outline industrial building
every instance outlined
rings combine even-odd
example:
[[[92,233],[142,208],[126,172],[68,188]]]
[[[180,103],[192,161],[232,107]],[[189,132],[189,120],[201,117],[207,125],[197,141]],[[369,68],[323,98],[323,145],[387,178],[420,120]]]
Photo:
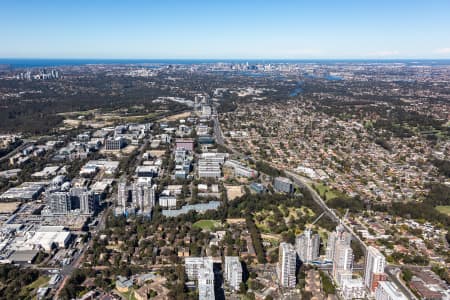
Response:
[[[9,189],[0,196],[0,199],[5,200],[14,200],[27,201],[36,200],[44,190],[45,186],[49,183],[43,182],[25,182],[18,186],[19,187],[14,187]]]

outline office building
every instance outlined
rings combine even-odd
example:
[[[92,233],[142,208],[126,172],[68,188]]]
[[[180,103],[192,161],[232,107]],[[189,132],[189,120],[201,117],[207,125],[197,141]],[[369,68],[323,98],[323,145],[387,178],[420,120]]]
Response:
[[[134,207],[142,210],[146,208],[149,209],[153,208],[155,204],[155,190],[151,185],[151,183],[141,182],[139,181],[133,184],[132,196],[132,199]]]
[[[176,150],[178,150],[183,149],[187,151],[193,151],[194,149],[194,140],[192,139],[176,139]]]
[[[122,149],[126,144],[124,139],[120,137],[116,138],[110,138],[105,140],[105,150],[110,151],[114,151]]]
[[[342,285],[343,280],[348,278],[349,273],[351,278],[351,276],[353,269],[353,251],[349,245],[343,242],[338,240],[336,244],[335,251],[335,255],[333,261],[333,277],[335,281],[336,281],[338,285]]]
[[[219,163],[218,162],[210,161],[206,159],[199,159],[198,164],[198,169],[197,167],[198,172],[198,176],[201,178],[217,178],[221,177],[221,167]]]
[[[212,109],[210,105],[202,105],[202,115],[203,117],[207,117],[211,116],[212,113]]]
[[[384,271],[386,264],[386,260],[383,254],[377,249],[371,246],[370,245],[367,249],[364,282],[366,287],[370,292],[374,292],[377,287],[379,282],[386,280],[386,276]]]
[[[198,271],[198,280],[197,278],[198,286],[198,290],[199,300],[214,300],[215,298],[214,283],[214,278],[213,263],[208,261],[208,262],[203,265]]]
[[[206,152],[204,154],[203,152],[200,156],[201,159],[205,159],[210,161],[215,162],[222,164],[223,164],[228,156],[228,154],[226,153],[207,152]]]
[[[406,300],[408,299],[392,282],[386,281],[380,281],[375,291],[375,300]]]
[[[199,295],[199,299],[207,300],[211,300],[215,299],[214,286],[214,278],[213,261],[211,257],[185,257],[185,272],[188,280],[197,281]]]
[[[253,178],[258,176],[258,172],[256,170],[249,168],[245,166],[239,162],[234,160],[227,160],[224,165],[228,167],[233,168],[234,172],[234,176],[239,177]]]
[[[276,192],[285,193],[292,193],[293,191],[294,190],[292,181],[290,179],[283,177],[276,177],[274,180],[274,189]]]
[[[279,247],[279,261],[277,267],[277,273],[280,285],[287,288],[294,288],[296,284],[296,253],[293,245],[288,243],[282,242]]]
[[[160,196],[158,200],[160,206],[164,208],[172,208],[176,207],[176,203],[177,201],[175,196]]]
[[[69,213],[72,207],[71,206],[71,200],[69,194],[66,192],[55,192],[48,195],[47,196],[47,204],[52,214],[65,214]]]
[[[72,208],[79,208],[81,214],[91,215],[92,214],[96,211],[98,205],[97,204],[97,198],[92,191],[90,191],[86,188],[71,188],[70,193]]]
[[[138,177],[154,177],[158,176],[159,171],[159,167],[157,166],[150,165],[147,165],[143,166],[137,166],[136,169],[135,173],[137,176]]]
[[[326,260],[332,262],[334,258],[335,248],[337,239],[338,240],[344,241],[348,244],[352,243],[351,242],[351,235],[345,231],[345,228],[340,224],[336,227],[335,231],[330,234],[327,242],[326,251]]]
[[[311,263],[319,257],[320,238],[318,234],[312,234],[311,229],[306,229],[304,233],[296,237],[295,245],[297,254],[300,260],[303,264],[307,264]]]
[[[225,280],[231,288],[231,289],[235,291],[239,290],[241,282],[242,282],[242,266],[238,256],[225,256],[224,277]]]
[[[343,282],[343,280],[351,278],[352,273],[353,269],[353,251],[351,248],[351,235],[346,231],[342,224],[339,224],[334,232],[330,234],[328,241],[327,250],[327,259],[333,262],[333,268],[332,272],[333,278],[337,284],[341,286]]]
[[[117,199],[118,205],[120,205],[124,209],[126,208],[129,196],[129,190],[127,186],[127,183],[123,181],[120,181],[118,185],[118,201]]]

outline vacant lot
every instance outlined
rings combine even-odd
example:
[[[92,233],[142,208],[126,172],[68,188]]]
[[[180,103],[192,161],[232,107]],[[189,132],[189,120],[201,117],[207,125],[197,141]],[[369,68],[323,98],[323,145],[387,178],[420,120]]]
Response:
[[[440,212],[444,214],[446,214],[450,216],[450,206],[437,206],[436,209]]]
[[[4,202],[0,203],[0,213],[7,214],[13,213],[19,206],[20,204],[20,202]]]
[[[191,114],[191,112],[185,112],[183,113],[177,114],[166,117],[159,120],[160,121],[175,121],[177,120],[186,118],[190,116]]]

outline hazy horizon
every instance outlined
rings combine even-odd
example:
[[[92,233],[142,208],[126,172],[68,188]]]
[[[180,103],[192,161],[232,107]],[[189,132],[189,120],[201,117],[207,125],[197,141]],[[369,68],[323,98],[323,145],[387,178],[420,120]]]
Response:
[[[324,0],[311,2],[299,1],[239,1],[215,2],[198,0],[188,2],[176,0],[160,2],[138,1],[123,2],[95,1],[59,2],[45,0],[33,2],[13,2],[0,4],[3,13],[0,22],[0,35],[2,39],[1,58],[111,59],[290,59],[450,59],[450,20],[448,16],[450,1],[440,0],[431,2],[402,0],[393,2],[385,0],[372,2],[350,0],[337,2]]]

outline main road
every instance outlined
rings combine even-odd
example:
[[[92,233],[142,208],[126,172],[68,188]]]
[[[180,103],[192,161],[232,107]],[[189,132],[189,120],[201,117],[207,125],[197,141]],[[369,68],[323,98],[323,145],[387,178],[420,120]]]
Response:
[[[364,251],[366,257],[367,250],[367,246],[363,240],[357,235],[349,225],[345,223],[345,220],[341,220],[332,209],[328,207],[324,200],[320,196],[303,177],[291,171],[284,170],[285,174],[297,185],[307,189],[310,194],[311,194],[312,198],[334,222],[342,224],[347,231],[352,235],[352,238],[358,242]],[[410,299],[415,300],[419,300],[404,283],[399,276],[399,272],[391,272],[396,267],[392,265],[387,265],[386,268],[387,274],[395,285]],[[221,129],[216,110],[213,116],[214,126],[214,131],[215,139],[217,144],[224,145],[224,140],[222,131]],[[231,147],[226,147],[230,150],[235,154],[242,156],[244,155]]]

